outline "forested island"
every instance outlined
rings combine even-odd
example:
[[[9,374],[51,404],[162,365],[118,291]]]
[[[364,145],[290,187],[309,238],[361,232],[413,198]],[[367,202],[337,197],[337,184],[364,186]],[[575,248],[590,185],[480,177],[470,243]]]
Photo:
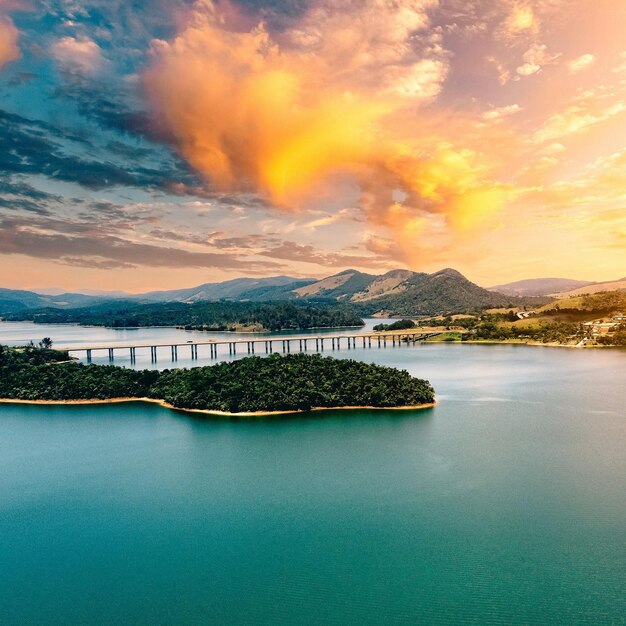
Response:
[[[212,302],[183,303],[179,302],[148,304],[139,304],[126,302],[108,303],[85,307],[66,309],[54,308],[26,309],[4,315],[4,319],[15,321],[32,321],[36,323],[75,323],[85,325],[121,327],[175,326],[191,330],[221,331],[236,330],[254,330],[263,331],[296,330],[327,327],[362,327],[364,322],[351,306],[320,300],[322,301],[292,302],[281,301],[260,303],[224,301]]]
[[[0,345],[0,398],[4,400],[41,401],[77,401],[127,399],[149,399],[160,401],[174,408],[231,414],[303,411],[319,408],[364,407],[385,408],[425,406],[434,403],[434,391],[429,382],[413,377],[406,371],[347,359],[336,359],[315,354],[271,355],[267,357],[249,357],[236,361],[189,369],[155,370],[134,370],[114,366],[84,365],[72,361],[66,352],[40,347],[8,348]]]

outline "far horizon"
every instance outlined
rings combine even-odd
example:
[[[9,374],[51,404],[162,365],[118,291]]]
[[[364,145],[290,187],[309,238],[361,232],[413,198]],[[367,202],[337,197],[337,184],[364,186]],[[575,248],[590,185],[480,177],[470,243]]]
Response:
[[[302,280],[320,281],[327,277],[350,271],[351,268],[326,275],[316,276],[292,276],[283,274],[263,276],[252,276],[246,275],[236,276],[222,280],[209,280],[199,283],[178,285],[168,288],[149,288],[137,290],[118,290],[95,289],[91,287],[78,287],[71,289],[47,286],[41,287],[34,286],[10,287],[0,283],[0,289],[8,289],[30,291],[43,295],[57,296],[66,293],[72,293],[96,296],[100,295],[119,296],[129,295],[133,296],[162,291],[170,291],[191,289],[210,284],[219,284],[237,280],[260,280],[279,277],[284,278],[291,278],[295,281]],[[614,278],[612,277],[600,280],[589,280],[578,278],[546,276],[526,278],[508,281],[496,284],[482,284],[472,279],[472,277],[460,272],[467,279],[484,288],[489,289],[511,285],[518,283],[537,281],[570,281],[590,284],[599,283],[612,283],[626,280],[626,276]],[[388,272],[364,272],[377,276],[381,276]],[[456,269],[447,267],[427,273],[431,274],[448,269]],[[387,271],[406,270],[409,268],[395,268]]]

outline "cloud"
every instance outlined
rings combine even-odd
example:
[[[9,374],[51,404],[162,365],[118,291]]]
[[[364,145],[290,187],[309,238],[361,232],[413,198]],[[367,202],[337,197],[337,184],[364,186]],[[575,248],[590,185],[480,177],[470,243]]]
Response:
[[[542,128],[533,135],[533,140],[538,143],[557,140],[567,136],[584,132],[591,127],[607,121],[626,111],[626,102],[619,101],[607,106],[603,106],[601,101],[590,99],[568,107],[565,111],[550,116],[545,122]]]
[[[278,246],[261,251],[259,254],[267,257],[290,261],[309,263],[319,265],[325,267],[342,267],[346,268],[354,266],[378,268],[386,268],[387,264],[378,260],[370,255],[356,255],[346,254],[339,252],[327,252],[319,250],[311,245],[304,245],[289,241],[284,241]]]
[[[498,123],[502,121],[505,118],[515,114],[523,110],[517,103],[512,105],[492,108],[482,114],[482,119],[486,121]]]
[[[514,3],[504,25],[504,31],[507,36],[516,36],[522,33],[531,32],[536,32],[538,28],[538,22],[534,11],[531,5],[527,3]]]
[[[66,36],[58,40],[53,44],[51,49],[52,55],[64,71],[70,74],[76,74],[88,76],[96,74],[106,67],[108,62],[104,58],[101,50],[97,43],[85,35],[75,37]]]
[[[31,220],[2,218],[0,222],[0,249],[5,255],[20,254],[42,259],[47,259],[60,263],[92,268],[134,267],[138,266],[184,268],[217,268],[225,270],[237,270],[255,273],[259,272],[278,271],[284,268],[276,263],[239,258],[233,254],[188,251],[183,249],[134,242],[117,236],[95,232],[80,232],[71,234],[56,231],[54,221],[47,222],[44,217],[38,222]]]
[[[523,64],[517,67],[516,71],[519,76],[530,76],[539,72],[545,66],[553,64],[560,58],[561,54],[549,54],[546,44],[534,44],[523,54]]]
[[[18,45],[18,41],[19,35],[18,31],[9,17],[0,15],[0,69],[9,62],[19,59],[21,55]]]
[[[441,92],[448,69],[448,57],[436,28],[429,30],[429,11],[437,5],[432,0],[372,0],[337,2],[318,0],[280,29],[256,20],[231,5],[197,2],[174,39],[153,42],[151,65],[142,79],[154,112],[173,137],[173,144],[185,159],[218,190],[237,193],[255,192],[282,211],[303,211],[319,197],[332,195],[330,189],[346,189],[337,182],[350,180],[359,193],[361,212],[371,224],[390,230],[411,260],[416,263],[412,236],[425,235],[435,215],[447,228],[469,229],[499,209],[511,194],[506,185],[492,183],[486,159],[473,149],[442,139],[441,122],[424,109]],[[515,112],[502,109],[501,116]],[[397,193],[404,198],[398,206]]]
[[[612,72],[615,73],[622,73],[626,72],[626,51],[625,51],[621,53],[620,52],[618,65],[612,68]]]
[[[592,54],[585,54],[574,59],[568,63],[568,68],[571,73],[576,73],[588,68],[592,66],[596,62],[596,57]]]
[[[185,171],[180,171],[171,166],[167,167],[156,167],[148,160],[151,165],[143,165],[140,160],[126,161],[119,159],[117,164],[106,158],[97,160],[97,149],[84,139],[42,122],[4,111],[0,109],[0,142],[8,148],[0,151],[0,170],[12,174],[41,174],[53,179],[75,183],[93,190],[122,186],[167,190],[175,183],[192,184],[196,179]],[[83,157],[76,154],[76,147],[82,148]]]

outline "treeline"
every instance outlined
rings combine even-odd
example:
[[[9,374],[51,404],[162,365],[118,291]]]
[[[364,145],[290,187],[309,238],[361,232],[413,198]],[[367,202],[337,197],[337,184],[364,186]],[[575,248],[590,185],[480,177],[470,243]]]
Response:
[[[563,322],[542,322],[536,325],[506,325],[490,320],[481,320],[474,324],[469,323],[459,319],[457,324],[471,331],[463,335],[462,340],[527,340],[545,343],[566,343],[582,339],[584,334],[578,324]]]
[[[339,360],[318,355],[295,354],[245,358],[237,361],[198,368],[166,370],[133,370],[114,366],[86,365],[68,361],[67,353],[36,348],[18,349],[1,348],[0,353],[0,398],[30,400],[66,400],[128,398],[151,398],[163,400],[177,408],[242,412],[304,410],[316,407],[367,406],[386,407],[419,405],[434,402],[434,391],[427,381],[412,377],[408,372],[352,360]]]
[[[601,336],[597,338],[597,342],[601,345],[614,346],[626,346],[626,324],[621,324],[616,331],[607,333],[606,335]]]
[[[110,306],[103,305],[70,309],[51,308],[22,311],[4,317],[9,320],[29,320],[38,323],[75,323],[87,325],[114,327],[177,326],[197,330],[235,330],[240,327],[251,327],[260,330],[295,330],[319,327],[339,327],[364,326],[363,320],[350,305],[324,301],[314,302],[302,302],[282,301],[262,303],[219,301],[217,302],[137,304],[129,303],[116,303]]]
[[[386,324],[382,323],[374,326],[373,329],[375,331],[394,331],[399,330],[412,329],[416,327],[415,322],[409,319],[403,319],[394,322],[390,324]]]
[[[562,320],[519,320],[514,311],[503,313],[484,314],[479,317],[463,317],[455,319],[449,316],[437,321],[429,320],[419,321],[418,326],[440,325],[452,331],[457,330],[465,330],[464,334],[459,334],[458,339],[465,341],[485,340],[490,341],[505,341],[510,340],[529,341],[547,343],[570,343],[579,341],[586,335],[581,324]]]

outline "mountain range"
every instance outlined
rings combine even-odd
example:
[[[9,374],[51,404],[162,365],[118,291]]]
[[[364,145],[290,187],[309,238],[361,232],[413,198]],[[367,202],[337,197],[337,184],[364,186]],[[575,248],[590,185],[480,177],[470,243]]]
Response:
[[[14,314],[31,309],[125,306],[175,302],[192,303],[206,301],[240,301],[265,302],[273,300],[321,300],[351,303],[365,314],[412,315],[429,315],[439,313],[452,313],[494,307],[519,306],[530,302],[517,296],[485,289],[471,282],[456,270],[449,268],[430,274],[397,269],[378,276],[351,269],[319,280],[280,276],[265,278],[241,278],[217,283],[207,283],[191,288],[122,296],[115,294],[90,295],[73,293],[54,295],[23,291],[0,289],[0,314]]]
[[[626,277],[615,281],[596,282],[557,278],[538,278],[518,281],[492,287],[488,290],[508,295],[525,297],[534,296],[552,296],[560,298],[595,293],[602,291],[626,290]]]

